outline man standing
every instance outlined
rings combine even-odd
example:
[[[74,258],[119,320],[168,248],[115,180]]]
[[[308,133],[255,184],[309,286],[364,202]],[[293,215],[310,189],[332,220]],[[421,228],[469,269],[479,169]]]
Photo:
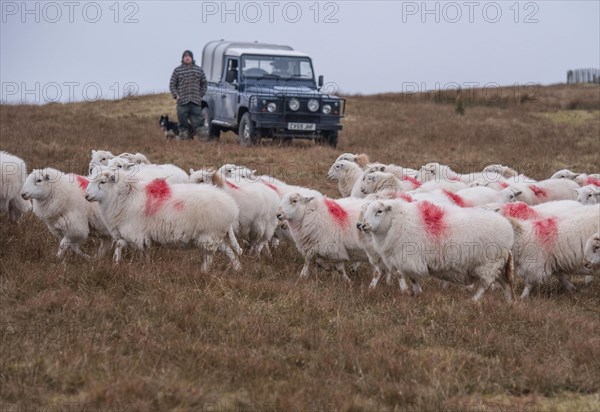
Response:
[[[179,124],[179,136],[180,140],[192,139],[194,133],[199,134],[201,142],[208,139],[207,133],[201,133],[204,123],[201,110],[201,99],[205,95],[207,88],[207,82],[206,77],[202,69],[196,65],[191,51],[187,50],[183,52],[182,60],[182,64],[175,68],[170,80],[170,91],[173,97],[177,102],[177,113]],[[190,123],[192,128],[192,136],[189,135]]]

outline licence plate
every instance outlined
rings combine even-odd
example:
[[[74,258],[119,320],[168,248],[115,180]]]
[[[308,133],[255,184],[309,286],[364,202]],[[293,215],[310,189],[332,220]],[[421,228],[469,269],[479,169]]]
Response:
[[[288,129],[290,130],[311,131],[315,131],[316,129],[316,124],[314,123],[288,123]]]

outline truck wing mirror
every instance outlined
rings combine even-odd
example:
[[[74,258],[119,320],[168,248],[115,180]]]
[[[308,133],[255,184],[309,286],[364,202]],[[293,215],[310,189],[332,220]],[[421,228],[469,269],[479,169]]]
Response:
[[[323,87],[324,83],[324,76],[322,75],[321,74],[318,78],[318,86],[319,88]]]

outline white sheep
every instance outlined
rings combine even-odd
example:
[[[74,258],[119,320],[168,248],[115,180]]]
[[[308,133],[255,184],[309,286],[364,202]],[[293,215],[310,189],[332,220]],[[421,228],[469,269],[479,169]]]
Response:
[[[391,173],[379,172],[365,173],[361,178],[360,190],[363,195],[366,195],[386,190],[393,190],[399,192],[405,192],[413,190],[420,186],[420,182],[409,180],[400,180],[398,177]]]
[[[584,265],[587,270],[591,272],[595,269],[600,269],[600,231],[592,235],[586,242],[584,250]]]
[[[272,239],[278,223],[276,217],[277,209],[280,199],[277,193],[266,185],[249,183],[243,180],[234,182],[227,179],[222,179],[221,175],[215,170],[201,170],[195,171],[191,169],[190,181],[193,183],[212,184],[218,187],[230,195],[239,207],[239,232],[240,238],[247,241],[250,245],[250,251],[259,254],[264,250],[269,254],[268,242]]]
[[[492,212],[477,208],[466,209],[450,206],[439,206],[425,201],[410,203],[399,200],[374,201],[368,206],[361,224],[362,230],[372,235],[375,248],[390,271],[402,273],[412,279],[417,286],[421,279],[429,275],[451,282],[467,284],[478,282],[479,287],[473,299],[478,301],[490,286],[496,281],[505,287],[506,298],[510,301],[514,294],[514,281],[511,248],[513,244],[513,232],[510,224],[502,217]]]
[[[577,201],[582,204],[587,205],[591,205],[600,203],[600,187],[593,185],[588,185],[575,190],[577,193]]]
[[[531,184],[512,184],[508,187],[517,191],[518,195],[517,199],[531,205],[535,205],[549,201],[562,200],[576,200],[577,196],[576,190],[579,188],[579,185],[573,181],[566,179],[548,179]]]
[[[305,259],[304,265],[300,273],[300,277],[308,276],[313,264],[325,265],[330,264],[341,273],[345,281],[351,282],[345,271],[344,262],[360,262],[368,259],[359,237],[359,233],[356,228],[356,223],[364,200],[351,198],[336,200],[332,200],[325,197],[305,196],[300,193],[288,193],[281,201],[277,216],[280,221],[287,221],[290,231],[298,249]]]
[[[62,257],[68,249],[86,258],[90,257],[80,250],[80,244],[86,240],[90,235],[100,238],[100,246],[98,250],[98,256],[102,256],[106,250],[107,246],[105,239],[110,239],[110,234],[102,219],[97,205],[90,204],[85,199],[85,191],[88,184],[87,178],[77,175],[64,173],[52,168],[34,169],[27,178],[21,193],[24,199],[32,199],[34,214],[44,222],[51,233],[60,240],[57,256]]]
[[[114,258],[117,263],[121,260],[122,250],[128,243],[142,251],[154,244],[168,246],[200,248],[205,253],[201,271],[208,271],[212,265],[213,254],[218,250],[226,254],[235,270],[239,270],[241,265],[230,245],[235,249],[240,249],[233,232],[237,224],[239,211],[233,199],[223,191],[208,185],[182,184],[169,184],[163,179],[157,179],[150,182],[134,182],[119,178],[119,171],[104,171],[91,182],[86,191],[86,199],[91,202],[98,202],[103,218],[116,244]]]
[[[109,166],[109,161],[117,157],[125,160],[130,163],[141,164],[151,164],[147,157],[140,153],[133,154],[127,153],[123,153],[117,156],[113,155],[110,151],[98,150],[92,150],[91,152],[92,156],[89,165],[89,175],[94,175],[94,169],[99,166]],[[103,170],[97,170],[98,174]]]
[[[338,182],[338,188],[342,197],[364,197],[360,189],[363,173],[363,171],[359,165],[352,161],[342,159],[335,162],[330,168],[327,175],[328,179]]]
[[[507,182],[518,183],[535,183],[537,180],[532,179],[525,175],[519,173],[515,170],[507,166],[499,164],[495,164],[486,166],[482,171],[483,174],[490,173],[495,173],[501,175]],[[485,183],[485,180],[479,180]],[[491,181],[486,183],[492,183]]]
[[[21,158],[0,150],[0,216],[7,214],[12,221],[18,222],[22,216],[32,208],[31,202],[26,200],[21,197],[21,191],[27,176],[27,167],[25,163]]]
[[[499,173],[495,171],[474,172],[467,174],[460,174],[452,170],[449,166],[440,164],[436,162],[434,163],[429,163],[421,167],[416,177],[422,182],[435,181],[437,182],[442,181],[459,181],[466,184],[469,184],[477,180],[482,180],[486,182],[495,182],[504,180],[504,177]]]
[[[531,220],[525,220],[509,219],[514,228],[515,240],[513,251],[517,276],[524,278],[526,284],[521,297],[526,298],[534,285],[544,283],[550,276],[557,276],[568,290],[575,289],[568,279],[569,275],[576,274],[583,269],[584,246],[586,241],[598,230],[598,223],[600,219],[600,205],[595,205],[578,207],[569,212],[554,216]]]
[[[366,168],[369,164],[369,160],[368,156],[369,155],[363,154],[344,153],[339,156],[338,157],[334,163],[338,162],[343,160],[348,161],[355,163],[362,169]]]
[[[418,171],[414,169],[410,168],[404,168],[404,167],[392,164],[387,165],[380,163],[375,163],[367,166],[364,170],[365,174],[376,172],[390,173],[396,176],[400,181],[406,180],[410,180],[415,186],[419,187],[421,182],[417,179]]]
[[[600,188],[600,174],[595,174],[575,173],[568,169],[562,169],[552,175],[550,179],[568,179],[574,181],[581,186],[593,185]]]
[[[503,216],[522,220],[534,220],[570,212],[575,209],[582,206],[579,202],[567,200],[561,201],[553,201],[533,206],[531,206],[521,201],[518,201],[502,205],[498,204],[493,204],[489,205],[489,208],[502,214]]]
[[[189,183],[189,177],[185,171],[178,167],[172,164],[155,165],[151,164],[141,164],[133,163],[121,157],[116,157],[108,161],[108,168],[112,170],[120,170],[120,175],[124,178],[133,181],[150,181],[156,179],[165,179],[170,183]]]

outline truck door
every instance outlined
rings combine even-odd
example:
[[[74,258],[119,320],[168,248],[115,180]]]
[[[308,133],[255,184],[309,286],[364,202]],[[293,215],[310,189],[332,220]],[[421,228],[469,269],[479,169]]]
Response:
[[[235,119],[237,104],[239,77],[239,67],[237,58],[230,58],[228,57],[224,66],[224,71],[220,85],[221,86],[218,95],[215,110],[215,119],[230,123],[236,123],[238,119]]]

